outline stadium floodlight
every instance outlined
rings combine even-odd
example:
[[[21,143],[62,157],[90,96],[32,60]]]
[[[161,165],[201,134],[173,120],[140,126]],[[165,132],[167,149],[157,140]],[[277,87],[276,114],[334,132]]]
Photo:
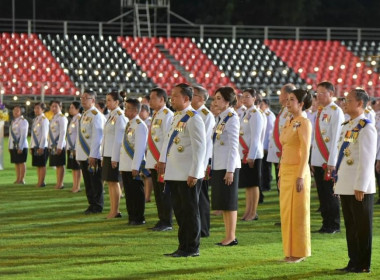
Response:
[[[358,62],[356,65],[357,68],[361,67],[361,63]]]
[[[369,75],[373,74],[372,73],[372,70],[368,70],[367,73]]]
[[[18,99],[17,95],[16,97],[15,95],[13,98],[14,101],[17,101]]]
[[[346,67],[343,63],[340,67],[340,69],[344,70]]]
[[[302,73],[303,71],[302,67],[301,69],[300,67],[298,70],[299,73]]]
[[[338,83],[342,83],[343,79],[342,78],[338,78],[337,81]]]
[[[372,86],[373,84],[372,80],[371,82],[370,80],[368,83],[368,86]]]
[[[28,99],[26,102],[26,106],[30,106],[31,103]]]
[[[317,72],[319,71],[319,68],[318,67],[314,67],[314,71]]]
[[[348,92],[344,92],[344,96],[347,96],[349,93]]]
[[[357,75],[355,73],[352,77],[353,79],[357,79]]]
[[[332,66],[328,66],[330,67],[328,68],[330,71],[334,70],[334,66],[330,65]]]
[[[378,63],[374,60],[372,60],[371,62],[371,66],[372,64],[373,66],[377,64]]]

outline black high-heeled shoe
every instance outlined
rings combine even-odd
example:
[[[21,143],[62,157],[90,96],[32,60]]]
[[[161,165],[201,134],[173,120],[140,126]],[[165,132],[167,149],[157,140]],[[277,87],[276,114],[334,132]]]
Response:
[[[238,245],[238,241],[239,240],[235,239],[234,240],[227,244],[224,244],[220,242],[215,244],[215,245],[222,246],[234,246]]]

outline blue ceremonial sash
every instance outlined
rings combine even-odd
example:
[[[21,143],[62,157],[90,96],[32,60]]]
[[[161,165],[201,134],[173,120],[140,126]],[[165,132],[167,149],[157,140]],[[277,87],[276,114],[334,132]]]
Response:
[[[230,112],[231,113],[227,113],[229,114],[225,117],[220,125],[222,126],[222,125],[224,126],[229,119],[229,118],[233,116],[234,114]],[[214,143],[218,134],[217,132],[217,128],[219,125],[218,126],[217,124],[216,129],[213,135],[213,143]]]
[[[13,143],[13,149],[17,149],[18,151],[19,147],[19,144],[20,138],[17,138],[13,131],[12,126],[13,128],[13,121],[10,127],[10,133],[12,137]]]
[[[53,133],[50,126],[49,127],[49,136],[52,142],[52,147],[56,147],[57,145],[57,143],[59,139],[59,133],[58,136],[54,139]]]
[[[128,124],[124,134],[123,145],[125,150],[129,157],[133,160],[134,156],[134,149],[130,144],[127,138],[128,133],[129,123]],[[147,178],[150,174],[149,172],[145,167],[146,161],[143,159],[140,166],[139,172],[143,173]],[[140,176],[137,176],[133,179],[138,180],[142,180]]]
[[[175,138],[181,130],[181,128],[178,128],[176,127],[171,136],[170,137],[167,149],[166,156],[168,155]],[[187,112],[183,118],[177,123],[177,126],[178,126],[179,123],[186,123],[190,118],[190,114],[188,113]],[[190,111],[194,114],[197,114],[197,112],[195,111]]]
[[[79,120],[78,125],[78,138],[82,148],[86,155],[89,156],[90,152],[90,149],[82,133],[81,128],[81,120]]]
[[[353,137],[355,132],[356,133],[358,134],[361,129],[365,127],[368,123],[371,123],[371,121],[367,119],[361,119],[358,124],[355,128],[351,130],[351,134],[349,138],[345,138],[339,151],[336,167],[332,175],[335,181],[335,184],[338,180],[338,171],[344,157],[344,153],[345,149],[349,147],[350,143],[353,141],[354,137]]]

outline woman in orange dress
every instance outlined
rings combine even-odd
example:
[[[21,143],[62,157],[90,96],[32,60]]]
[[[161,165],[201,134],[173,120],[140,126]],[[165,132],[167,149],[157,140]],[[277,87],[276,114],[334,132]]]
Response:
[[[281,224],[283,247],[286,262],[297,263],[302,261],[311,255],[310,220],[310,184],[311,182],[310,171],[308,163],[311,139],[311,124],[309,120],[302,116],[302,112],[310,107],[312,102],[312,95],[306,91],[299,89],[295,89],[289,94],[286,105],[289,112],[293,115],[286,123],[281,133],[280,138],[282,146],[282,157],[280,163],[279,179]]]

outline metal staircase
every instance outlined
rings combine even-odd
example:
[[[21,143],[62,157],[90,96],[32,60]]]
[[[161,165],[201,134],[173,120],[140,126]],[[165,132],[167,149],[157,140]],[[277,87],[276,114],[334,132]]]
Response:
[[[148,2],[145,4],[134,3],[135,21],[135,29],[136,27],[135,34],[139,37],[151,37],[151,31],[150,16]]]

